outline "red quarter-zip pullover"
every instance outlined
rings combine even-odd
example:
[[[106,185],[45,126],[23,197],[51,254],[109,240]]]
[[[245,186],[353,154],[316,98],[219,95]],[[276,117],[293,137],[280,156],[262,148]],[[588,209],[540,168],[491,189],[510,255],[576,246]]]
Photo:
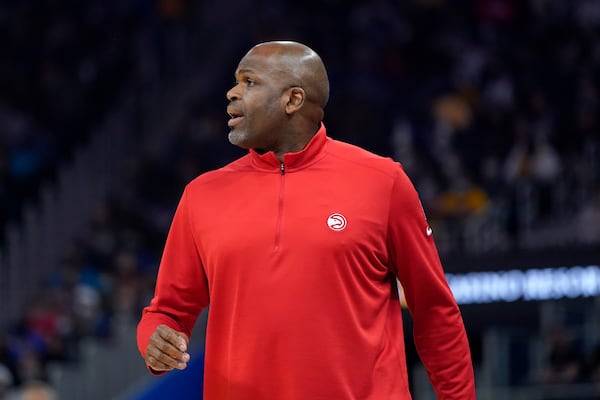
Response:
[[[205,400],[410,400],[407,378],[401,312],[395,279],[399,277],[414,323],[414,339],[439,399],[475,400],[472,365],[462,318],[447,284],[428,225],[415,190],[399,164],[348,144],[328,138],[323,125],[304,150],[285,155],[281,164],[272,152],[261,155],[253,151],[223,168],[199,176],[186,187],[170,228],[161,262],[155,295],[150,305],[145,308],[138,329],[138,344],[143,356],[151,334],[160,323],[189,335],[200,311],[210,304],[206,335],[204,396]]]

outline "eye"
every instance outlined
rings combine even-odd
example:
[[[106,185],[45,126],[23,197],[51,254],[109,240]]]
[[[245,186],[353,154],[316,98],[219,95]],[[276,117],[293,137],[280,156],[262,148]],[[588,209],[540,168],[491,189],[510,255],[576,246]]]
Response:
[[[254,86],[256,82],[253,80],[249,78],[248,77],[245,81],[247,86],[250,87]]]

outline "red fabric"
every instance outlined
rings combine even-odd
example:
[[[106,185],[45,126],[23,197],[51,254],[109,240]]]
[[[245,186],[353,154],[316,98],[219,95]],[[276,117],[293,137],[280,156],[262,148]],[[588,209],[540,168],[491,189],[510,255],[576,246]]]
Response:
[[[428,371],[439,399],[475,399],[472,365],[461,315],[445,280],[437,252],[415,190],[399,164],[356,147],[328,138],[323,126],[303,151],[284,155],[285,174],[273,152],[262,155],[253,152],[221,169],[204,174],[187,185],[172,223],[160,267],[155,297],[145,310],[138,328],[138,346],[143,355],[150,335],[161,322],[189,335],[200,311],[210,303],[206,340],[204,394],[206,400],[313,399],[410,399],[407,379],[401,313],[395,278],[400,278],[414,322],[414,335],[418,351]]]

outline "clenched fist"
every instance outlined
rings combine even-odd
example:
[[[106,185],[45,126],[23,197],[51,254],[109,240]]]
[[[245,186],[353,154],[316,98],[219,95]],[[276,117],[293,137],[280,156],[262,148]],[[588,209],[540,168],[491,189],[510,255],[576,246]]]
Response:
[[[191,356],[187,353],[188,341],[188,337],[183,333],[177,331],[165,325],[159,325],[151,336],[146,351],[145,362],[150,369],[156,372],[163,372],[175,369],[182,370],[186,368]]]

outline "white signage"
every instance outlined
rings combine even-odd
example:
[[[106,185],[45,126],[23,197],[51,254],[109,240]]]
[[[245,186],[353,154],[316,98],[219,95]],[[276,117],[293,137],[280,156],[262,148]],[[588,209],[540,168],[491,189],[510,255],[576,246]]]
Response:
[[[580,266],[536,269],[483,272],[472,272],[464,274],[446,274],[449,285],[456,299],[459,304],[480,304],[498,302],[531,301],[551,300],[567,298],[590,297],[600,295],[600,266],[596,265]]]

